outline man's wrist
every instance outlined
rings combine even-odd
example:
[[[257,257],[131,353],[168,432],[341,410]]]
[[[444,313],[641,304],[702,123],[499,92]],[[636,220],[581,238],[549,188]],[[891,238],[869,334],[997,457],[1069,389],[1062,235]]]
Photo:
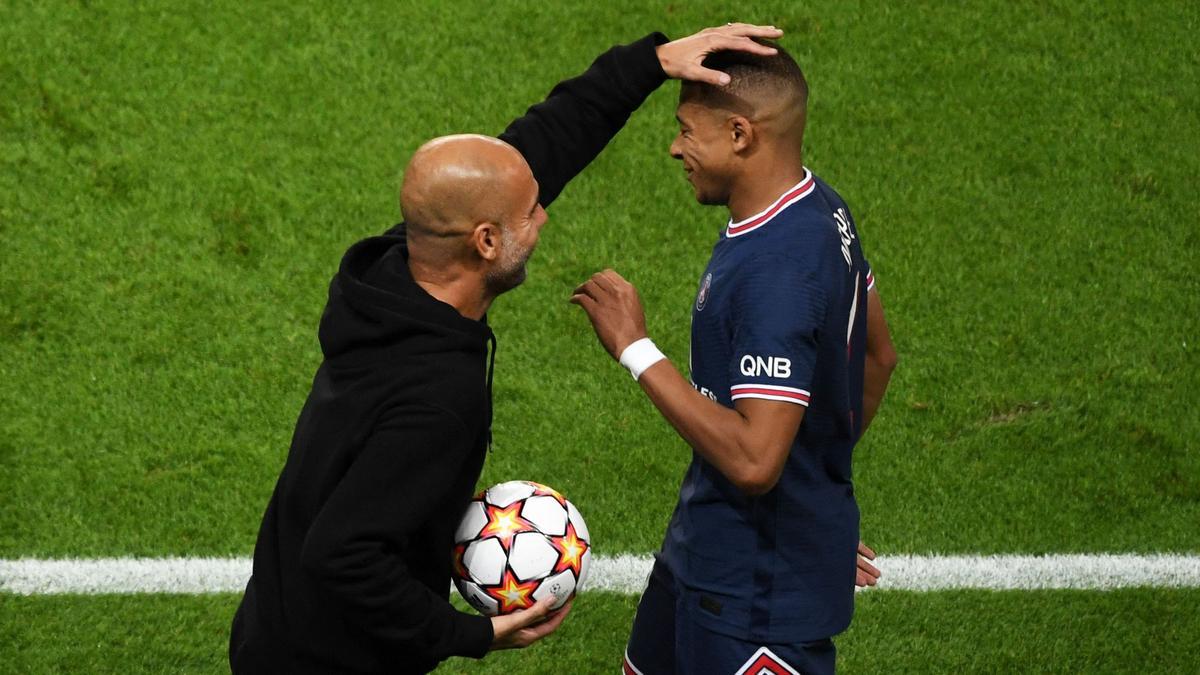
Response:
[[[627,346],[621,353],[618,360],[622,366],[626,367],[636,381],[649,368],[660,361],[666,359],[665,355],[656,347],[649,337],[643,337]]]

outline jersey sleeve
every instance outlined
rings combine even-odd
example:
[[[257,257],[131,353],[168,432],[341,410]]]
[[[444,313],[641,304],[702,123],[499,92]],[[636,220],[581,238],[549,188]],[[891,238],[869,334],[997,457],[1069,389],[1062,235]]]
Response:
[[[818,350],[818,337],[826,310],[827,296],[820,283],[817,270],[789,257],[767,256],[756,260],[752,268],[740,276],[734,299],[732,354],[730,365],[731,399],[755,398],[809,406],[810,391]]]
[[[866,286],[868,292],[875,289],[875,278],[870,264],[864,259],[864,264],[866,271]]]

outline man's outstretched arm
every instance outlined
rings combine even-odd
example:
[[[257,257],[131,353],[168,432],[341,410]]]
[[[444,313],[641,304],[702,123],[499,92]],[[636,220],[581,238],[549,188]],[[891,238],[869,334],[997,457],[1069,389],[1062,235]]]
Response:
[[[524,115],[511,122],[499,138],[512,145],[522,153],[539,185],[539,204],[549,206],[571,180],[593,161],[625,124],[632,113],[668,78],[703,81],[724,85],[728,75],[701,66],[703,59],[711,52],[736,49],[761,54],[772,54],[775,50],[752,41],[751,37],[778,38],[783,34],[780,29],[746,24],[730,24],[703,30],[693,35],[670,42],[660,33],[653,33],[633,43],[614,47],[598,57],[583,74],[561,82],[553,88],[545,100],[529,108]],[[405,223],[399,223],[388,230],[387,234],[404,235]]]
[[[691,36],[670,42],[659,32],[630,44],[614,47],[598,57],[584,73],[556,85],[545,100],[529,108],[525,115],[513,121],[499,137],[518,149],[529,164],[540,188],[540,204],[548,207],[569,181],[593,161],[650,94],[668,78],[706,81],[724,85],[725,74],[705,68],[700,64],[709,53],[724,50],[739,50],[769,55],[775,51],[753,41],[751,37],[778,38],[783,32],[775,28],[742,24],[730,24],[704,30]]]

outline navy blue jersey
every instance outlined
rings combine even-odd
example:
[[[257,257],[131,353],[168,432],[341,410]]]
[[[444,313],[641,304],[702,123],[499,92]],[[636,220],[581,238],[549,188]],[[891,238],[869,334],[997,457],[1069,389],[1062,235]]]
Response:
[[[804,179],[760,214],[728,226],[715,245],[693,307],[690,367],[693,385],[712,400],[730,408],[741,398],[759,398],[806,406],[805,414],[776,487],[757,498],[745,495],[699,454],[693,454],[665,540],[662,557],[682,587],[683,605],[714,630],[745,639],[778,642],[820,640],[845,630],[852,614],[859,517],[851,480],[851,453],[861,429],[867,296],[873,278],[863,255],[849,209],[836,192],[806,169]]]

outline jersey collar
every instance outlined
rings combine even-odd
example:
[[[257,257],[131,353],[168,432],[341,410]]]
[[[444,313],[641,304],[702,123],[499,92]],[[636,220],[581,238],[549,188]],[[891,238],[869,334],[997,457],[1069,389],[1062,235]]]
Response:
[[[765,210],[736,223],[730,219],[725,234],[727,238],[733,238],[753,231],[765,225],[779,213],[788,207],[809,195],[815,187],[815,181],[811,171],[805,167],[803,179],[787,191]]]

